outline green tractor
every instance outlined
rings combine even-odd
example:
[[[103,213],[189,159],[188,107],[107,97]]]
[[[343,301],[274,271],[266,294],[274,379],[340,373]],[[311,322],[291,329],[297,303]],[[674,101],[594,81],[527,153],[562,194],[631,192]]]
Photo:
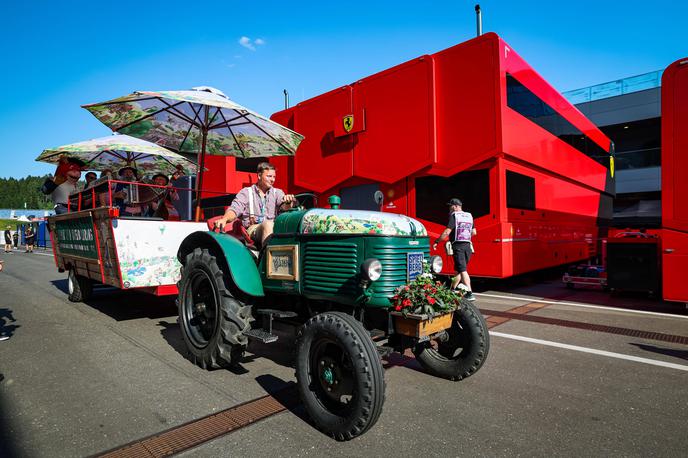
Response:
[[[437,275],[443,267],[440,256],[429,257],[429,240],[425,227],[419,222],[406,216],[388,213],[339,209],[334,204],[332,209],[294,209],[278,216],[274,224],[274,232],[259,252],[252,251],[240,240],[230,235],[211,232],[196,232],[189,235],[180,246],[178,257],[183,266],[178,288],[179,323],[191,360],[206,370],[228,367],[239,364],[251,338],[268,344],[279,339],[273,332],[273,322],[281,320],[299,324],[296,342],[295,365],[298,390],[306,411],[319,429],[338,440],[348,440],[362,434],[374,425],[381,413],[384,401],[385,383],[381,358],[393,351],[400,352],[411,349],[424,369],[431,374],[451,380],[460,380],[474,374],[483,364],[489,352],[489,336],[486,324],[480,313],[470,302],[461,300],[458,307],[439,318],[432,315],[409,316],[393,310],[392,299],[398,291],[423,272],[424,265]]]

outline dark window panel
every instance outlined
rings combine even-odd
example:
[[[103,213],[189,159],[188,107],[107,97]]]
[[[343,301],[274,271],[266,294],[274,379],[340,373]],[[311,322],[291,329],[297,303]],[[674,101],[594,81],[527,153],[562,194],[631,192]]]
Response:
[[[511,208],[529,210],[535,210],[536,206],[535,199],[535,178],[510,171],[506,171],[506,179],[507,207]]]
[[[422,219],[444,225],[448,223],[449,211],[447,204],[451,198],[456,197],[462,199],[464,211],[471,212],[475,219],[490,213],[490,202],[489,169],[478,170],[461,172],[449,178],[431,176],[417,178],[415,182],[416,196],[416,216]]]
[[[609,167],[609,152],[603,149],[536,95],[511,75],[507,73],[507,106],[541,127],[573,147],[606,167]]]

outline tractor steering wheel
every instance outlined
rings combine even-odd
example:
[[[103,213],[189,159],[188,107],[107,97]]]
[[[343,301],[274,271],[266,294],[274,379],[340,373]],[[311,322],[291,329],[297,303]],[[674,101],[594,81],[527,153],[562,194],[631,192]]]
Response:
[[[318,198],[316,194],[308,192],[303,193],[295,194],[295,206],[290,210],[303,210],[312,208],[316,208],[318,204]],[[304,205],[303,202],[308,202],[309,200],[312,205],[308,206]]]

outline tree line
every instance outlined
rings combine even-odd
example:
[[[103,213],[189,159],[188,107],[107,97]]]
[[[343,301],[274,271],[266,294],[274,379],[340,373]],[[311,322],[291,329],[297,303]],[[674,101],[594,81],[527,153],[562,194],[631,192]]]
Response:
[[[27,209],[50,209],[54,207],[50,197],[45,195],[40,192],[40,187],[48,176],[32,176],[30,175],[24,178],[0,178],[0,208],[19,209],[25,208],[25,204]]]

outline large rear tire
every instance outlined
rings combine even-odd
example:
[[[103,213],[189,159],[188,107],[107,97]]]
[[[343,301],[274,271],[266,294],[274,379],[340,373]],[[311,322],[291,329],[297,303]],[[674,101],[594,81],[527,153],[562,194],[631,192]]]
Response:
[[[462,300],[460,309],[454,312],[454,319],[451,327],[447,330],[443,340],[419,343],[413,350],[417,360],[426,371],[433,375],[451,380],[457,381],[467,378],[479,370],[486,360],[490,348],[489,333],[486,322],[477,308],[468,301]]]
[[[82,302],[87,300],[91,297],[93,288],[93,282],[88,278],[77,274],[73,268],[69,270],[68,277],[68,299],[72,302]]]
[[[304,324],[298,332],[296,347],[296,376],[300,395],[306,410],[318,429],[340,441],[349,440],[362,434],[372,427],[380,416],[384,402],[385,390],[384,374],[380,358],[374,343],[363,326],[351,316],[337,312],[328,312],[317,315]]]
[[[202,368],[210,370],[236,365],[241,359],[248,343],[248,338],[242,333],[250,328],[251,308],[234,297],[225,283],[225,275],[218,265],[216,258],[205,249],[197,248],[187,255],[178,287],[179,293],[178,302],[179,322],[183,337],[192,361]]]

